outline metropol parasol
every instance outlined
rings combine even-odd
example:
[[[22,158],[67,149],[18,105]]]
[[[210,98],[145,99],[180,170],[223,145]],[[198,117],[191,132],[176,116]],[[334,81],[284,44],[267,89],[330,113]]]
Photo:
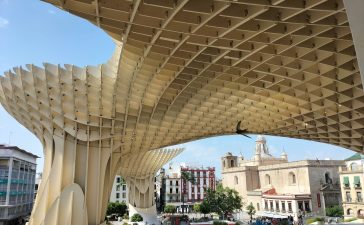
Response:
[[[333,144],[359,152],[363,152],[364,118],[364,103],[363,78],[359,71],[364,69],[364,33],[362,28],[364,1],[356,0],[119,0],[46,0],[46,2],[87,20],[104,30],[114,39],[116,50],[108,62],[81,68],[75,65],[53,65],[17,67],[0,78],[0,102],[9,113],[38,137],[44,147],[45,162],[43,176],[29,224],[33,225],[48,224],[96,225],[104,224],[106,207],[115,175],[119,174],[125,178],[130,189],[129,204],[131,212],[139,212],[150,222],[156,214],[154,198],[153,181],[156,171],[183,149],[164,149],[168,146],[205,137],[235,133],[236,121],[242,121],[241,126],[250,133],[276,135],[311,140]]]

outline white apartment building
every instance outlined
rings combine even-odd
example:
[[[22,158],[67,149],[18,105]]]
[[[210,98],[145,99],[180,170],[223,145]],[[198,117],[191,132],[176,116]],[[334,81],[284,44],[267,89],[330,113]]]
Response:
[[[124,203],[128,204],[128,188],[125,181],[121,176],[117,175],[115,178],[110,196],[110,202],[124,202]]]
[[[35,185],[36,163],[37,156],[15,146],[0,145],[0,225],[15,224],[18,222],[22,221],[22,218],[30,214],[33,206]]]

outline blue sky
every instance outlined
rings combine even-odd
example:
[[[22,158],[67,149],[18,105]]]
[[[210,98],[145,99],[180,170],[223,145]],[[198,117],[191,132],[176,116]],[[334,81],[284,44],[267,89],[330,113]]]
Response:
[[[28,64],[42,65],[43,62],[58,64],[74,64],[80,66],[99,64],[106,61],[112,54],[114,47],[112,40],[98,28],[86,21],[38,0],[0,0],[0,76],[6,71],[13,67]],[[217,174],[221,172],[220,157],[227,151],[237,154],[241,153],[248,158],[252,157],[256,136],[252,135],[252,139],[248,139],[241,136],[226,136],[204,139],[177,146],[187,149],[172,162],[185,162],[193,165],[216,166]],[[267,139],[270,150],[273,155],[279,156],[283,149],[287,152],[289,160],[312,159],[320,158],[343,159],[354,153],[348,150],[331,145],[295,139],[268,136]],[[8,115],[0,105],[0,143],[10,144],[18,146],[43,157],[41,144],[33,135]],[[42,157],[38,162],[38,172],[44,166]]]

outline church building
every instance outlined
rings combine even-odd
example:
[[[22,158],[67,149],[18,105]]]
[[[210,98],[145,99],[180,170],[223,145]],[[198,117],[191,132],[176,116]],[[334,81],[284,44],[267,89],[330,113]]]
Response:
[[[341,205],[340,181],[338,171],[340,166],[345,165],[344,161],[338,160],[304,160],[289,162],[287,154],[284,152],[278,157],[273,156],[269,151],[265,137],[259,134],[256,141],[255,152],[251,159],[245,159],[243,155],[235,156],[229,152],[221,158],[222,164],[222,182],[223,186],[237,190],[243,198],[243,201],[247,204],[253,203],[258,216],[267,216],[277,218],[284,218],[290,215],[297,219],[299,215],[321,216],[325,214],[325,208],[337,205]]]

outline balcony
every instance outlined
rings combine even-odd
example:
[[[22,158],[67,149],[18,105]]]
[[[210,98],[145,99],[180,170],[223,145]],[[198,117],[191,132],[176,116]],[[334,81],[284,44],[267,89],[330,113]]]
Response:
[[[347,166],[341,166],[343,167],[339,167],[339,172],[342,174],[358,173],[363,173],[363,169],[362,167],[356,168],[353,170],[350,168],[345,167]]]

